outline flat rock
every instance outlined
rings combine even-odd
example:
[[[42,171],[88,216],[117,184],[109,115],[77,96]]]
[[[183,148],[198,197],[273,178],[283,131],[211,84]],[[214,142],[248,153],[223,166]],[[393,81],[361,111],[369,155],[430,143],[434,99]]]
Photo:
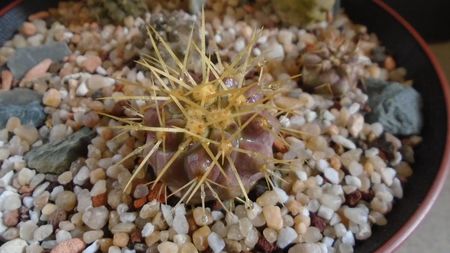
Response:
[[[45,45],[34,47],[30,47],[18,48],[13,56],[8,59],[7,64],[8,67],[14,75],[15,79],[19,79],[23,77],[30,69],[45,59],[50,59],[54,62],[60,61],[71,53],[70,49],[66,43],[60,43],[52,43]]]
[[[41,95],[33,90],[21,88],[11,90],[7,91],[0,91],[0,129],[4,128],[9,118],[14,116],[19,118],[24,125],[29,124],[33,125],[34,127],[38,127],[42,126],[45,120],[46,116],[44,109],[41,103],[42,99]]]
[[[389,82],[373,79],[368,79],[366,82],[367,91],[369,98],[368,102],[371,109],[371,112],[366,115],[366,121],[370,123],[378,122],[382,124],[385,130],[393,134],[406,135],[416,134],[420,133],[423,124],[422,111],[422,99],[419,93],[411,87],[394,82]]]
[[[71,163],[78,158],[87,154],[87,147],[91,140],[95,135],[95,131],[88,128],[83,128],[64,139],[64,140],[56,142],[50,142],[32,150],[25,155],[25,159],[27,162],[29,167],[35,169],[41,173],[45,173],[60,174],[70,168]]]

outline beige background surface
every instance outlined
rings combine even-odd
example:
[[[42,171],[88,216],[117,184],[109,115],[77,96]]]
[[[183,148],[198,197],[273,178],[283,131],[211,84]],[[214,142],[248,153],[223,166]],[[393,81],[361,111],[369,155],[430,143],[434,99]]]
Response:
[[[443,190],[431,210],[423,221],[416,230],[406,241],[396,253],[450,253],[450,178],[448,178]],[[447,75],[447,77],[450,81],[450,42],[447,43],[431,45],[432,49],[441,62],[443,68]]]

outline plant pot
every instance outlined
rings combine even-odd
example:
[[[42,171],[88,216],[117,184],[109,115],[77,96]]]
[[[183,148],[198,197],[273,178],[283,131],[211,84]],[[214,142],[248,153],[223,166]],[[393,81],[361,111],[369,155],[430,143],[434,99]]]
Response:
[[[423,141],[416,150],[416,161],[413,167],[414,173],[407,183],[404,188],[404,198],[396,201],[392,211],[387,216],[389,223],[385,226],[373,226],[373,235],[368,240],[357,242],[356,252],[393,252],[410,235],[431,208],[439,193],[445,181],[450,161],[450,137],[449,133],[450,97],[449,85],[435,57],[419,34],[396,12],[380,0],[369,1],[353,0],[342,0],[342,6],[353,21],[367,26],[370,32],[377,34],[383,44],[394,56],[398,64],[405,67],[408,71],[408,79],[414,80],[414,87],[422,94],[424,103],[423,112],[425,122],[422,133]],[[44,10],[58,2],[54,0],[42,1],[37,4],[33,1],[27,1],[17,0],[0,10],[0,46],[6,40],[11,37],[24,20],[32,13],[40,10]]]

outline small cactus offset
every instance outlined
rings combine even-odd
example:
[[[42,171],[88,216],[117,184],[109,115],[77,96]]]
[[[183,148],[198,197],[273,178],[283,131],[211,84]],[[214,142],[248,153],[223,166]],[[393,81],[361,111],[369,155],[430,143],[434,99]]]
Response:
[[[332,12],[333,7],[335,3],[335,0],[271,0],[275,10],[280,18],[283,22],[290,25],[301,26],[305,26],[309,24],[326,20],[327,14]]]
[[[99,20],[104,21],[102,22],[112,21],[115,23],[121,23],[128,16],[134,16],[134,17],[143,15],[147,10],[147,6],[143,0],[87,0],[87,3],[91,10],[97,18]]]
[[[126,89],[130,93],[110,99],[130,101],[135,100],[145,101],[145,104],[133,109],[135,117],[123,118],[107,115],[123,124],[115,128],[146,133],[146,143],[130,155],[141,154],[143,158],[130,179],[123,187],[125,191],[131,190],[135,178],[146,178],[151,186],[171,193],[165,197],[175,196],[179,198],[179,202],[196,204],[215,199],[225,208],[223,201],[237,199],[247,204],[252,205],[248,193],[259,179],[265,178],[270,188],[275,186],[273,179],[278,176],[277,165],[287,165],[287,161],[274,158],[273,147],[275,141],[284,142],[282,135],[287,134],[289,129],[282,128],[276,116],[283,112],[271,103],[272,98],[278,93],[274,90],[275,84],[261,85],[260,81],[263,69],[257,59],[250,55],[258,37],[256,32],[246,48],[229,63],[223,62],[217,53],[213,63],[212,56],[207,54],[204,19],[199,31],[192,30],[183,58],[179,58],[160,34],[150,27],[149,32],[150,41],[156,51],[153,55],[143,59],[139,62],[150,74],[153,81],[144,85],[132,84],[135,88]],[[194,54],[200,61],[201,68],[198,73],[189,65]],[[163,56],[162,50],[171,57],[174,65],[169,66]],[[144,90],[146,96],[132,96],[136,89]],[[200,33],[200,42],[198,45],[193,38],[195,32]],[[156,43],[161,43],[164,49],[159,49]],[[147,170],[148,164],[152,168]]]
[[[331,29],[323,29],[317,36],[322,39],[310,48],[302,57],[302,87],[315,93],[330,95],[340,97],[358,85],[359,77],[363,75],[365,66],[368,62],[368,60],[358,56],[361,55],[358,51],[360,50],[355,42],[344,38],[344,34],[338,33]]]

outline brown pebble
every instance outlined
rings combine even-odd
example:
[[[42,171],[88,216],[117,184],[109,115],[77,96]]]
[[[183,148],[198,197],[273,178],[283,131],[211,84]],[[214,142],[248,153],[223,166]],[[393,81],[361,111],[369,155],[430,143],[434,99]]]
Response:
[[[20,30],[23,35],[27,36],[31,36],[35,34],[36,34],[37,30],[36,26],[33,23],[29,22],[24,22]]]
[[[105,205],[107,201],[107,193],[102,193],[104,194],[100,194],[92,197],[92,203],[93,207],[99,207]]]
[[[147,197],[148,201],[156,200],[162,203],[165,201],[164,196],[164,192],[163,185],[162,183],[158,183],[152,188],[154,189],[150,189],[150,192]]]
[[[189,227],[189,231],[195,231],[198,227],[192,214],[190,215],[189,215],[186,217],[188,222]]]
[[[67,215],[65,211],[59,208],[58,209],[50,214],[48,218],[48,223],[52,224],[55,227],[57,227],[61,221],[63,221],[67,219]]]
[[[287,146],[283,141],[278,138],[276,138],[273,144],[273,148],[274,147],[276,151],[283,153],[286,153],[288,151],[288,147]]]
[[[44,94],[43,99],[43,104],[47,106],[53,107],[57,107],[60,105],[61,101],[61,95],[59,91],[53,88],[51,88]]]
[[[72,38],[71,41],[72,43],[77,44],[81,41],[81,36],[79,34],[75,34]]]
[[[99,66],[101,66],[102,61],[100,57],[96,56],[88,56],[84,62],[83,61],[82,67],[86,70],[91,73],[94,73]]]
[[[142,198],[134,200],[133,204],[136,209],[139,209],[140,208],[147,203],[147,198],[145,197]]]
[[[355,207],[361,199],[362,197],[362,193],[358,190],[346,195],[345,198],[346,201],[345,202],[348,206],[353,207]]]
[[[103,131],[102,129],[101,136],[104,140],[109,140],[113,138],[114,134],[112,130],[108,128],[105,128]]]
[[[84,125],[91,128],[95,127],[99,121],[99,117],[97,113],[92,111],[90,111],[83,116],[82,121],[83,125]]]
[[[203,251],[207,249],[208,247],[208,241],[207,239],[209,235],[211,232],[210,228],[207,226],[203,226],[195,231],[192,236],[192,241],[199,251]]]
[[[81,239],[77,238],[73,238],[62,242],[60,243],[49,252],[52,253],[80,253],[85,249],[86,245]]]
[[[258,242],[257,243],[255,247],[255,249],[259,250],[260,252],[264,252],[271,253],[275,251],[276,251],[277,247],[276,245],[272,244],[263,237],[265,236],[259,236]]]
[[[395,69],[396,67],[396,63],[392,56],[387,56],[384,61],[384,68],[385,68],[389,71],[391,71]]]
[[[113,243],[115,246],[122,247],[126,247],[128,245],[129,239],[129,235],[126,233],[121,232],[119,233],[115,233],[113,237]]]
[[[130,242],[133,244],[142,242],[142,239],[141,232],[137,230],[133,230],[135,231],[131,232],[130,237]]]
[[[337,170],[340,170],[342,165],[342,164],[338,156],[332,156],[330,159],[330,163],[331,167]]]
[[[6,128],[9,132],[13,132],[14,130],[15,129],[21,126],[21,120],[17,117],[10,117],[7,122],[6,124]]]
[[[68,65],[62,68],[61,69],[59,73],[59,76],[62,78],[68,75],[72,74],[73,70],[73,66],[72,65]]]
[[[311,216],[311,225],[315,227],[321,231],[319,232],[323,232],[327,225],[326,226],[326,221],[321,217],[317,215],[313,214]]]
[[[361,192],[362,195],[362,199],[367,202],[371,202],[373,199],[375,195],[374,191],[371,189],[367,192]]]
[[[19,212],[17,208],[16,210],[8,211],[4,213],[3,220],[4,225],[8,226],[9,227],[13,227],[17,225],[19,220]]]
[[[114,241],[110,238],[103,238],[99,240],[100,246],[100,251],[104,253],[107,253],[109,248],[110,248],[111,245],[112,247],[112,241]]]
[[[23,186],[21,186],[19,190],[19,193],[23,194],[21,195],[27,194],[31,194],[29,193],[33,192],[34,189],[27,185]]]
[[[8,70],[3,70],[1,73],[1,81],[2,79],[1,86],[1,90],[10,90],[13,82],[13,74]]]
[[[35,13],[29,16],[28,18],[31,22],[32,21],[39,19],[44,19],[49,17],[49,12],[45,11],[41,11],[36,13]]]
[[[45,59],[39,63],[29,70],[26,74],[22,81],[24,82],[33,80],[38,78],[41,77],[46,74],[47,71],[52,63],[52,60],[50,59]]]

